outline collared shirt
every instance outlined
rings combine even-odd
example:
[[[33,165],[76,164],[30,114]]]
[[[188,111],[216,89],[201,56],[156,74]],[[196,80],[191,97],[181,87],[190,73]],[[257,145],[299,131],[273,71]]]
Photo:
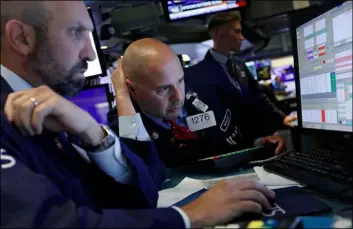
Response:
[[[231,77],[231,75],[228,70],[227,65],[226,65],[229,58],[229,57],[222,54],[217,53],[214,49],[211,49],[210,52],[213,58],[220,64],[223,69],[223,70],[227,75],[230,82],[237,90],[241,92],[241,88],[239,82],[238,82]]]
[[[99,168],[118,182],[128,184],[133,183],[133,172],[122,153],[119,138],[115,135],[115,145],[104,151],[96,153],[87,152],[78,146],[73,144],[74,147],[81,156],[89,162],[93,161]],[[138,112],[136,115],[130,116],[119,116],[119,135],[122,137],[143,141],[148,141],[150,138],[143,124],[140,114]],[[31,85],[13,72],[6,68],[5,66],[1,65],[1,75],[4,79],[15,92],[31,89]],[[187,214],[181,209],[175,206],[171,206],[180,214],[184,222],[186,228],[190,228],[191,226],[190,220]]]
[[[229,72],[228,72],[226,64],[229,58],[227,58],[229,57],[222,54],[217,53],[214,49],[210,49],[210,52],[212,56],[223,68],[226,72],[227,73],[229,74]]]
[[[160,118],[155,117],[151,115],[145,113],[145,115],[151,119],[154,122],[161,127],[165,129],[171,129],[171,126],[167,122]],[[185,120],[185,119],[188,115],[187,110],[186,112],[185,108],[182,108],[180,114],[176,119],[176,124],[188,128],[188,126]]]

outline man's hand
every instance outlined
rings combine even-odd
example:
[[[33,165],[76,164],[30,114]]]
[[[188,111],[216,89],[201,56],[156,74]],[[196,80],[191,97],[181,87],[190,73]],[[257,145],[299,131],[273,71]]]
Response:
[[[224,224],[236,217],[238,217],[246,213],[261,213],[265,207],[266,210],[271,208],[268,198],[275,199],[275,193],[263,185],[251,180],[238,180],[231,180],[225,180],[220,182],[193,202],[183,207],[182,208],[188,216],[190,220],[192,228],[199,228]]]
[[[297,118],[296,116],[286,116],[284,119],[283,124],[289,127],[292,127],[292,122],[298,119]]]
[[[261,145],[265,145],[267,143],[278,144],[276,149],[275,151],[275,155],[277,155],[281,153],[285,148],[285,142],[284,138],[278,135],[272,135],[274,136],[269,136],[263,137],[261,138],[258,144]]]
[[[122,59],[120,59],[116,61],[117,65],[117,66],[113,73],[111,78],[116,94],[117,97],[126,97],[130,98],[130,95],[128,87],[127,87],[125,74],[124,74],[122,66]]]
[[[127,80],[123,71],[122,64],[122,59],[117,60],[117,67],[112,74],[112,81],[116,95],[116,101],[118,113],[119,116],[131,116],[136,114],[136,111],[134,107],[130,96],[130,92],[126,82]]]
[[[84,142],[88,144],[97,145],[101,142],[104,137],[104,132],[98,123],[86,112],[74,104],[59,95],[47,86],[42,86],[32,89],[9,94],[5,106],[5,113],[9,121],[13,123],[25,135],[38,135],[42,133],[44,129],[55,132],[60,132],[64,131],[70,134],[76,135]]]

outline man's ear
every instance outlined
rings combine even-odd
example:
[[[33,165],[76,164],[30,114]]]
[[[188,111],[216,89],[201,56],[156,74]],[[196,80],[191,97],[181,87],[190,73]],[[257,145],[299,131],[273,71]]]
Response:
[[[223,38],[225,36],[226,32],[224,28],[225,27],[221,27],[217,29],[217,35],[219,38]]]
[[[6,23],[5,28],[5,35],[9,45],[20,54],[24,56],[27,56],[32,53],[35,48],[36,36],[34,29],[30,26],[23,23],[17,20],[11,20]]]

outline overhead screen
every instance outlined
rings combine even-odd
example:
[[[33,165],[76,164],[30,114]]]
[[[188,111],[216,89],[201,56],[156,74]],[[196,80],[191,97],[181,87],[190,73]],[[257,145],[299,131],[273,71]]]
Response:
[[[347,132],[352,132],[352,2],[348,1],[343,4],[331,10],[296,28],[300,92],[302,127],[312,129],[329,130]]]
[[[163,0],[162,3],[168,20],[173,21],[207,14],[234,9],[241,7],[247,6],[247,0],[233,0],[235,1],[219,0],[208,1],[200,0]]]

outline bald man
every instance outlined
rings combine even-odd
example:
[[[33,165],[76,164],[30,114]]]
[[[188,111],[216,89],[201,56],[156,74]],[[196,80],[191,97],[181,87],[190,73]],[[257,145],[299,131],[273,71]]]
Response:
[[[242,117],[231,113],[229,109],[225,109],[221,101],[210,106],[202,102],[203,98],[198,98],[198,92],[193,90],[193,85],[184,84],[184,72],[178,57],[167,45],[154,39],[146,38],[135,42],[128,47],[122,60],[120,73],[113,76],[117,90],[117,110],[113,109],[108,116],[111,128],[118,134],[122,130],[118,127],[123,122],[124,116],[135,115],[141,116],[144,126],[138,125],[142,133],[146,129],[150,138],[154,140],[160,156],[167,167],[176,167],[194,162],[199,159],[226,153],[267,143],[278,143],[277,154],[283,149],[283,138],[276,136],[262,137],[249,134],[242,134],[246,126],[242,121]],[[210,90],[211,96],[219,91]],[[254,155],[256,159],[266,155]]]
[[[73,95],[81,89],[84,79],[83,73],[87,67],[87,62],[95,58],[90,42],[89,33],[93,26],[83,2],[79,1],[1,1],[1,107],[1,184],[1,228],[144,228],[182,228],[211,226],[224,223],[246,212],[261,212],[263,207],[270,208],[267,197],[274,198],[274,193],[263,186],[254,182],[233,180],[221,182],[194,202],[181,208],[173,207],[156,209],[158,189],[163,181],[163,167],[158,158],[153,144],[145,138],[140,141],[128,139],[137,137],[136,132],[132,134],[134,128],[123,128],[128,132],[117,138],[107,127],[101,126],[89,115],[62,97]],[[67,139],[67,134],[73,135],[80,140],[73,146]]]

